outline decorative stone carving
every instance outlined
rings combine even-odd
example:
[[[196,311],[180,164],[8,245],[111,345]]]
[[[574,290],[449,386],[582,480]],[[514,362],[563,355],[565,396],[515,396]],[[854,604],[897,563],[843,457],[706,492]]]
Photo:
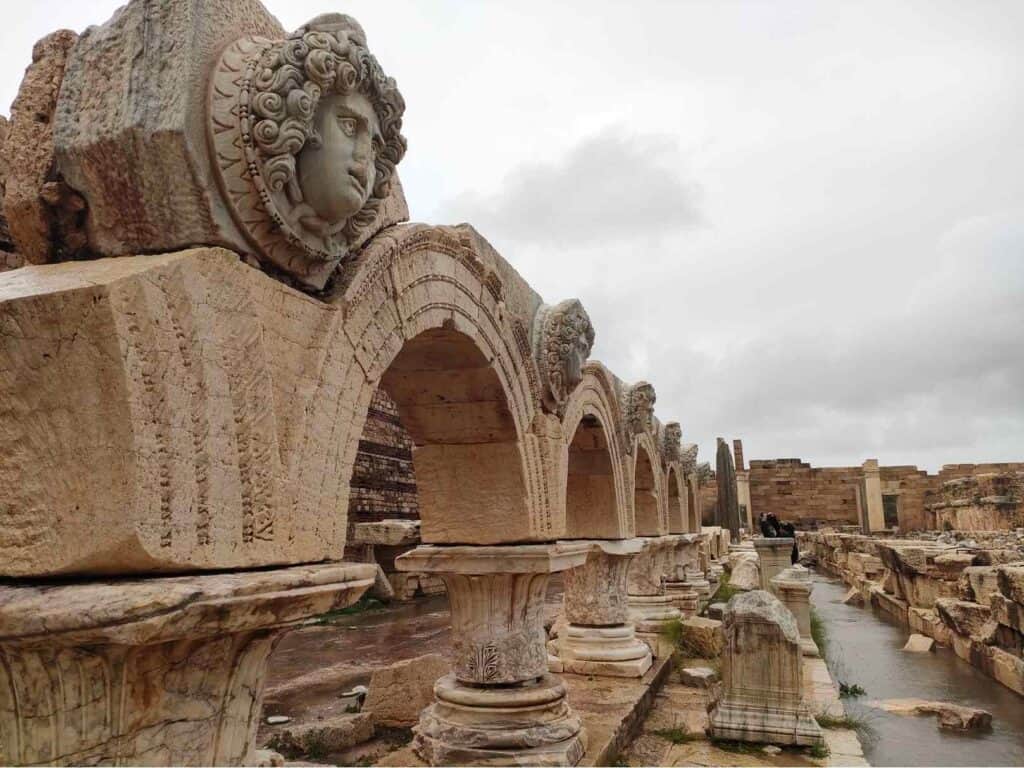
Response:
[[[582,369],[593,347],[595,332],[588,315],[578,299],[569,299],[552,306],[542,305],[538,310],[533,323],[533,344],[541,383],[543,403],[550,411],[561,414],[570,395],[583,378]]]
[[[797,564],[785,569],[770,581],[771,590],[790,611],[796,619],[800,635],[800,639],[804,656],[819,657],[819,651],[812,637],[810,619],[810,596],[813,587],[809,571],[804,566]]]
[[[564,683],[549,673],[542,612],[549,574],[584,565],[589,547],[584,544],[567,545],[471,546],[422,546],[395,559],[399,570],[439,574],[446,584],[452,615],[453,673],[440,679],[434,688],[436,702],[423,711],[413,744],[416,754],[432,765],[471,764],[504,765],[526,764],[573,765],[582,757],[585,743],[580,721],[566,702]]]
[[[637,639],[630,617],[627,584],[627,573],[632,556],[642,551],[643,543],[639,538],[619,541],[568,542],[573,547],[586,543],[591,547],[585,565],[565,571],[564,614],[568,624],[553,644],[565,672],[620,677],[640,677],[651,667],[652,659],[648,646]]]
[[[644,380],[628,388],[624,395],[624,404],[623,408],[626,424],[630,434],[634,435],[653,431],[653,417],[656,395],[653,385]]]
[[[251,572],[69,584],[0,586],[0,764],[92,764],[109,761],[137,765],[237,765],[249,762],[259,717],[267,659],[283,627],[354,602],[373,582],[373,565],[339,563]]]
[[[371,233],[407,145],[401,131],[404,102],[393,79],[386,76],[366,46],[365,32],[353,18],[340,14],[327,14],[317,17],[281,41],[254,36],[243,37],[227,47],[212,72],[209,89],[209,134],[220,182],[234,218],[254,250],[255,257],[319,289],[340,261]]]
[[[814,746],[823,742],[822,732],[803,698],[803,662],[798,625],[792,614],[770,593],[758,590],[733,597],[722,614],[725,645],[722,657],[723,695],[710,714],[710,732],[713,738],[751,742]]]
[[[682,432],[681,425],[677,422],[669,422],[664,425],[661,437],[661,450],[662,458],[665,463],[679,462],[681,458],[681,444]]]

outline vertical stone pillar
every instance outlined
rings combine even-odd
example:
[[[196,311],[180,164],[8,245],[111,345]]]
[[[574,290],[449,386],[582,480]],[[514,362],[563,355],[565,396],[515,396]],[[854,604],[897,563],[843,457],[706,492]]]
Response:
[[[675,542],[672,551],[672,562],[665,581],[666,594],[672,597],[673,605],[680,610],[683,617],[695,616],[700,611],[699,595],[689,579],[697,574],[699,565],[698,544],[698,536],[691,534],[674,536]]]
[[[725,643],[722,659],[722,678],[723,694],[710,714],[710,734],[717,739],[789,745],[814,745],[823,743],[823,735],[803,697],[803,661],[797,621],[779,600],[766,591],[758,590],[738,595],[728,603],[723,613],[723,628]]]
[[[738,504],[742,512],[745,508],[745,514],[741,514],[741,524],[745,526],[749,535],[755,534],[754,519],[750,496],[750,488],[749,484],[750,474],[745,465],[742,441],[738,439],[733,439],[733,450],[735,462]]]
[[[126,765],[254,765],[254,741],[259,720],[268,658],[286,626],[353,603],[374,582],[374,565],[337,563],[215,574],[128,579],[62,584],[0,586],[0,765],[89,765],[103,763]]]
[[[565,572],[564,615],[568,624],[554,643],[564,672],[617,677],[640,677],[651,667],[653,657],[647,644],[638,639],[630,615],[627,582],[627,575],[631,559],[644,548],[641,539],[618,540],[599,540],[567,543],[570,548],[585,544],[590,547],[586,562]]]
[[[667,623],[681,618],[680,612],[673,604],[672,597],[666,594],[663,577],[674,546],[673,537],[642,537],[643,549],[633,557],[628,570],[628,597],[631,617],[635,625],[637,635],[649,645],[654,656],[658,658],[671,652],[661,634]]]
[[[797,622],[804,656],[819,657],[819,651],[811,635],[810,612],[810,595],[813,587],[809,572],[804,566],[797,564],[785,569],[771,580],[771,590],[793,614]]]
[[[864,502],[867,514],[868,533],[880,531],[885,528],[884,511],[883,505],[879,465],[877,459],[869,459],[862,464],[863,476]]]
[[[791,565],[791,555],[795,540],[791,538],[771,538],[755,537],[752,541],[760,559],[761,589],[770,591],[770,585],[773,578]]]
[[[585,736],[578,717],[569,706],[563,681],[549,672],[543,621],[543,604],[550,574],[584,565],[589,547],[585,545],[538,544],[501,546],[444,546],[424,545],[396,559],[398,569],[438,575],[445,581],[452,614],[453,672],[435,682],[435,703],[423,710],[413,743],[416,754],[430,765],[575,765],[585,753]]]

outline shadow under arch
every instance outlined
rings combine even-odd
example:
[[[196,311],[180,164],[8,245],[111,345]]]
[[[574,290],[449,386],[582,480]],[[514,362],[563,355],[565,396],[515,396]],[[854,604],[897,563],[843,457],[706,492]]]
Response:
[[[662,475],[658,461],[658,454],[649,433],[642,433],[636,440],[634,446],[634,472],[633,476],[635,532],[637,536],[659,536],[668,533],[664,513]]]
[[[665,482],[668,518],[668,532],[673,534],[690,532],[686,492],[680,472],[675,464],[670,464],[666,473]]]

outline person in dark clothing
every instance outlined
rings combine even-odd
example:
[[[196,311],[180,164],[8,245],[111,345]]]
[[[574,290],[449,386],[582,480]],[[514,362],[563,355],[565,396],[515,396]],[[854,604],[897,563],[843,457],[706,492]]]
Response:
[[[780,537],[781,535],[780,523],[774,513],[769,513],[767,516],[767,520],[773,531],[772,537]]]
[[[771,538],[775,536],[774,530],[771,526],[765,513],[761,512],[759,518],[759,526],[761,534],[764,538]]]
[[[787,522],[780,525],[782,536],[793,539],[794,542],[791,554],[791,564],[796,564],[799,559],[799,553],[796,541],[795,528],[792,523]]]

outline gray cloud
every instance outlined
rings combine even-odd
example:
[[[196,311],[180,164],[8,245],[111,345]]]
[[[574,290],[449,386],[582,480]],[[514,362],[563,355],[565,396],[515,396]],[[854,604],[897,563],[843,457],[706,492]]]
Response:
[[[552,162],[523,164],[503,179],[498,192],[489,196],[465,192],[442,206],[439,218],[470,221],[483,232],[509,242],[573,247],[628,238],[639,231],[669,234],[700,226],[705,222],[700,211],[701,189],[696,183],[682,179],[680,150],[674,138],[658,135],[641,135],[617,125],[585,139]]]

